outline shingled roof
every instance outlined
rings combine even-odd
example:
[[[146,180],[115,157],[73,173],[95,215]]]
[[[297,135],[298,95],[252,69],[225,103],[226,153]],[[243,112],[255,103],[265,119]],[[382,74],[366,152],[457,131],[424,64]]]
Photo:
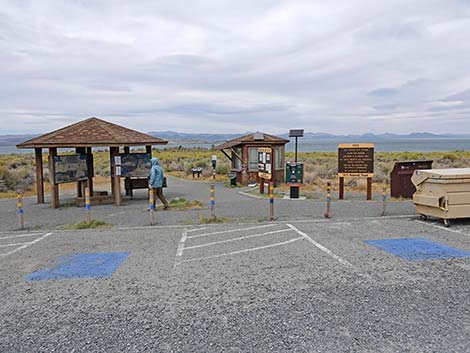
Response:
[[[108,147],[131,146],[140,146],[166,144],[169,142],[161,139],[133,130],[93,117],[43,135],[18,144],[16,148],[47,148],[51,147],[62,148],[87,147]]]
[[[289,142],[289,140],[279,137],[263,133],[256,132],[258,133],[251,133],[244,136],[233,139],[226,142],[218,146],[214,147],[214,149],[219,150],[228,149],[239,145],[248,144],[264,145],[281,144],[285,144]]]

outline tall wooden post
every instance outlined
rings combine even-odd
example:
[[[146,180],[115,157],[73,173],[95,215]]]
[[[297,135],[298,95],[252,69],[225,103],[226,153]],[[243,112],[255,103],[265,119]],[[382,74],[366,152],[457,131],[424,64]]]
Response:
[[[152,147],[151,145],[147,145],[146,148],[146,153],[149,153],[151,158],[152,156]]]
[[[85,186],[83,181],[77,181],[77,198],[79,198],[84,197],[84,192]],[[81,147],[77,147],[76,149],[76,153],[79,154],[84,154],[85,150],[85,149]]]
[[[93,196],[93,185],[94,167],[94,163],[93,158],[92,147],[87,147],[86,151],[87,157],[88,180],[88,189],[91,196]]]
[[[369,177],[367,179],[367,200],[372,200],[372,179],[373,178]]]
[[[43,148],[35,148],[35,154],[36,176],[36,183],[37,199],[37,203],[42,204],[44,203],[44,191],[43,170],[42,149]]]
[[[48,158],[49,164],[49,176],[50,180],[51,196],[51,207],[54,208],[59,208],[59,188],[54,179],[55,171],[54,157],[57,156],[57,148],[49,148],[49,154]]]
[[[339,198],[340,200],[344,200],[344,177],[340,177],[339,180]]]
[[[131,196],[132,198],[132,189],[127,189],[125,190],[126,196]],[[129,146],[125,146],[124,148],[124,152],[125,154],[129,154],[130,152],[130,148]],[[129,176],[128,178],[127,176],[125,179],[125,185],[129,184],[128,183],[128,180],[130,180]]]
[[[110,147],[110,164],[111,182],[111,191],[112,195],[115,195],[115,191],[114,172],[114,156],[119,154],[119,147]]]

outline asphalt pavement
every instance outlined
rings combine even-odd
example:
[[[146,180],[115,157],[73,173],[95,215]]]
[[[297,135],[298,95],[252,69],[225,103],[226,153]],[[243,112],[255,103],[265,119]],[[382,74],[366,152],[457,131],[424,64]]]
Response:
[[[28,199],[25,206],[27,230],[17,230],[13,201],[1,201],[0,258],[0,352],[15,352],[284,352],[470,352],[470,222],[463,220],[446,229],[439,221],[420,222],[410,202],[390,202],[385,217],[380,217],[381,207],[380,200],[333,202],[333,219],[323,219],[325,203],[320,200],[276,200],[276,222],[266,222],[269,202],[217,185],[217,216],[230,218],[232,222],[213,225],[199,225],[199,216],[209,216],[209,210],[157,212],[158,225],[149,226],[145,192],[120,207],[102,206],[92,208],[94,217],[113,223],[112,229],[64,230],[65,225],[83,219],[83,209],[71,207],[54,210]],[[208,184],[172,179],[167,196],[203,200],[208,196]]]

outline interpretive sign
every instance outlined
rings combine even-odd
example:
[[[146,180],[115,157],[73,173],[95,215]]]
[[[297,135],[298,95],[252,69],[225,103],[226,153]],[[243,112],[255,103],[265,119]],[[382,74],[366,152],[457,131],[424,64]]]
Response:
[[[270,148],[258,148],[258,176],[261,178],[270,180],[272,177],[272,149]]]
[[[89,179],[88,178],[87,157],[88,156],[80,154],[74,154],[72,155],[68,155],[54,156],[54,182],[57,184],[75,182]]]
[[[121,160],[121,177],[148,177],[150,173],[151,167],[151,155],[148,153],[130,153],[126,154],[120,154]]]
[[[371,178],[374,174],[374,144],[340,144],[338,148],[338,173],[339,177],[364,177]]]

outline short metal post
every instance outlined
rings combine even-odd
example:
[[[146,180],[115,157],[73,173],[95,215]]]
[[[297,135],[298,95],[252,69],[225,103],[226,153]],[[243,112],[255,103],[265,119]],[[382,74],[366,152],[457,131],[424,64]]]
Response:
[[[213,168],[213,177],[214,181],[216,178],[216,170],[217,169]]]
[[[85,218],[86,216],[86,222],[90,223],[91,221],[91,205],[90,194],[90,190],[88,186],[85,189],[85,205],[86,213]]]
[[[327,202],[326,206],[326,210],[324,214],[324,217],[327,218],[331,218],[331,184],[329,181],[327,184],[327,199],[326,197]]]
[[[269,221],[274,221],[274,189],[273,182],[269,182],[269,198],[270,208]]]
[[[23,199],[23,195],[21,192],[17,192],[17,196],[18,212],[19,229],[24,229],[24,218]]]
[[[215,208],[215,186],[216,185],[212,184],[210,186],[210,195],[211,213],[211,217],[214,221],[216,219]]]
[[[386,211],[387,192],[387,187],[385,186],[383,187],[382,196],[382,211],[381,216],[384,216]]]
[[[155,223],[155,213],[156,209],[155,204],[155,193],[153,188],[150,188],[149,191],[149,209],[150,225],[154,225]]]

